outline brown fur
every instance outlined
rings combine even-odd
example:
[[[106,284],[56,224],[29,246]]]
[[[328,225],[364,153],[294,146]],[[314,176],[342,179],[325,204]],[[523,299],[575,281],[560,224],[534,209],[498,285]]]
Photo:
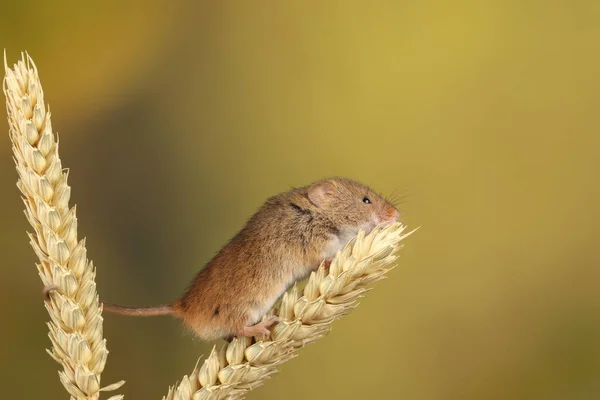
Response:
[[[140,308],[106,305],[104,310],[127,315],[157,315],[172,314],[182,319],[199,337],[208,340],[235,335],[248,334],[248,327],[258,322],[280,296],[296,281],[304,278],[324,260],[332,258],[339,249],[361,229],[368,231],[380,223],[397,221],[398,213],[394,206],[367,187],[357,182],[344,178],[332,178],[271,197],[249,220],[240,232],[229,241],[195,278],[182,298],[167,306]],[[368,197],[372,204],[365,204],[364,197]]]

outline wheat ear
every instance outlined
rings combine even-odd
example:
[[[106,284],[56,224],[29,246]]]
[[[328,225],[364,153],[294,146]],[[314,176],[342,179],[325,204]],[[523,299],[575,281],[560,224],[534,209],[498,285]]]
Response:
[[[261,385],[278,371],[276,367],[295,356],[295,351],[329,333],[331,323],[349,312],[358,305],[358,300],[375,282],[385,278],[398,256],[394,253],[401,247],[400,242],[415,231],[404,233],[406,227],[399,223],[383,228],[377,228],[367,235],[361,231],[334,259],[328,269],[323,264],[311,274],[305,287],[301,290],[296,286],[284,294],[281,301],[268,315],[278,315],[281,321],[276,325],[269,336],[250,338],[237,338],[217,351],[215,347],[200,368],[196,366],[189,376],[185,376],[179,384],[171,388],[163,400],[201,400],[240,399],[249,391]]]
[[[45,304],[51,319],[48,325],[52,349],[47,351],[63,368],[58,377],[73,399],[99,400],[99,392],[117,389],[124,381],[102,388],[99,381],[107,359],[108,352],[103,334],[101,310],[96,290],[94,265],[86,257],[85,239],[78,241],[75,207],[69,209],[70,188],[67,183],[68,171],[62,168],[58,152],[58,141],[52,131],[49,109],[45,109],[43,93],[36,66],[30,57],[24,55],[10,70],[4,53],[5,75],[2,88],[6,97],[9,128],[16,167],[19,177],[17,185],[22,194],[25,205],[25,214],[35,233],[29,234],[32,246],[39,259],[37,266],[43,284],[54,289],[49,293],[50,299]],[[109,400],[123,399],[121,395],[114,395]]]

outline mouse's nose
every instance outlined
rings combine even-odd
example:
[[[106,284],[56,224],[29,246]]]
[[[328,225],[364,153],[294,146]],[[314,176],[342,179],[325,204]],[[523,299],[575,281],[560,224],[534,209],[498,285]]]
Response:
[[[385,211],[384,220],[387,222],[396,222],[399,220],[400,214],[398,210],[393,207],[389,206]]]

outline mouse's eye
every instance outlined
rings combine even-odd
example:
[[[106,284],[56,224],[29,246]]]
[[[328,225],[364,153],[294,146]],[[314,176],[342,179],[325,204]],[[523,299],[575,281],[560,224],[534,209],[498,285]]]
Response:
[[[365,198],[364,196],[362,200],[363,202],[363,203],[367,204],[371,204],[371,200],[369,198],[365,196]]]

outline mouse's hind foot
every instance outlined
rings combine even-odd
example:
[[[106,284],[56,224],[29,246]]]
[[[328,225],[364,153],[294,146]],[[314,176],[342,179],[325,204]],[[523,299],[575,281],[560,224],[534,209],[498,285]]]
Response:
[[[268,319],[258,323],[252,326],[242,328],[238,335],[239,336],[251,337],[256,336],[262,334],[270,334],[269,328],[275,324],[280,321],[279,317],[272,317]]]

